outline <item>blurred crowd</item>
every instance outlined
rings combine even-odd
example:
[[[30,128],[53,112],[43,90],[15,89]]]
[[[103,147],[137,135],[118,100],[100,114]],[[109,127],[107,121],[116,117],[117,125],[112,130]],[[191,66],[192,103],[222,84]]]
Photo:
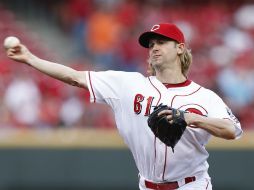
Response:
[[[188,78],[202,85],[213,90],[221,96],[240,120],[244,129],[254,129],[254,8],[254,4],[229,3],[221,1],[209,1],[205,4],[200,1],[191,4],[187,1],[145,0],[66,0],[53,6],[49,6],[49,10],[57,19],[60,27],[72,40],[75,45],[73,62],[70,66],[78,69],[138,71],[146,75],[147,63],[147,52],[139,46],[137,40],[140,33],[152,27],[154,23],[167,22],[174,22],[184,31],[188,46],[192,49],[193,58],[193,64]],[[42,75],[28,67],[11,62],[4,54],[0,52],[0,71],[1,75],[0,86],[0,115],[0,127],[103,127],[110,128],[114,127],[113,115],[106,106],[90,104],[88,91],[68,86],[46,76]],[[9,35],[18,33],[23,42],[27,44],[32,51],[46,59],[54,59],[54,53],[45,51],[40,45],[35,43],[35,38],[32,33],[28,33],[23,24],[15,20],[15,15],[1,7],[0,14],[0,40]]]

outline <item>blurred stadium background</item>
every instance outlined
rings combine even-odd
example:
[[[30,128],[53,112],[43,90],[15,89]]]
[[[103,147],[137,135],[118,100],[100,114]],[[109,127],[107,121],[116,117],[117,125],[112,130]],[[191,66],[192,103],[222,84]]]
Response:
[[[185,34],[193,54],[194,60],[190,74],[191,79],[217,92],[226,102],[241,122],[245,133],[242,139],[238,141],[225,141],[214,138],[208,146],[210,154],[210,173],[213,179],[214,190],[237,190],[254,189],[253,179],[254,163],[254,137],[254,32],[254,2],[237,0],[191,0],[72,0],[0,0],[0,42],[8,35],[16,36],[36,54],[43,58],[64,64],[80,70],[115,70],[136,71],[146,74],[146,51],[138,46],[137,39],[141,31],[159,22],[174,22],[179,25]],[[115,123],[110,109],[105,106],[90,104],[88,91],[68,86],[41,74],[35,70],[9,60],[1,50],[0,55],[0,116],[0,190],[63,189],[90,189],[138,189],[137,172],[130,153],[126,148],[115,129]]]

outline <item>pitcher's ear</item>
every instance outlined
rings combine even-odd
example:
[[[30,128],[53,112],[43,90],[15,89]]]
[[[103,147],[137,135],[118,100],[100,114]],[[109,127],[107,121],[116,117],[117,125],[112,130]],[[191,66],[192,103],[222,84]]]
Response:
[[[177,52],[178,54],[182,54],[183,53],[185,48],[185,44],[183,43],[178,43],[177,46]]]

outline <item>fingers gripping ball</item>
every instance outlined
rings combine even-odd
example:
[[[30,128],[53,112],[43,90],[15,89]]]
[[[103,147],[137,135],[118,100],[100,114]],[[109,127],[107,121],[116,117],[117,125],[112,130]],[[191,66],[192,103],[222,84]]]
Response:
[[[184,118],[184,112],[180,110],[169,107],[165,105],[160,104],[154,108],[154,111],[149,115],[148,120],[148,125],[156,137],[160,139],[162,142],[171,147],[173,151],[175,146],[181,138],[186,128],[187,124]],[[172,122],[170,123],[167,118],[167,115],[163,115],[159,116],[157,114],[164,110],[172,110]]]
[[[20,41],[17,37],[11,36],[7,37],[6,37],[4,41],[3,45],[5,49],[13,48],[20,44]]]

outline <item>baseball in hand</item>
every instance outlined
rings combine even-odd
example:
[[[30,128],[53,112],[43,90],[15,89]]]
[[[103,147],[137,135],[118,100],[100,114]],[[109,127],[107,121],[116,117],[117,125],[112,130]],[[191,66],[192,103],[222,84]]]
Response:
[[[20,44],[20,41],[17,37],[11,36],[7,37],[6,37],[4,41],[4,48],[9,49],[9,48],[13,48]]]

